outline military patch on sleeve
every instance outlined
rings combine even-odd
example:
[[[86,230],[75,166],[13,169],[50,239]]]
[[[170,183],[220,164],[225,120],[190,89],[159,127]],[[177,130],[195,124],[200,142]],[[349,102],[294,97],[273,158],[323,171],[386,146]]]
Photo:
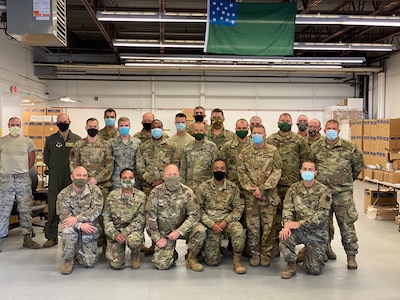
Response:
[[[328,195],[326,198],[327,203],[328,201],[329,203],[331,199]]]

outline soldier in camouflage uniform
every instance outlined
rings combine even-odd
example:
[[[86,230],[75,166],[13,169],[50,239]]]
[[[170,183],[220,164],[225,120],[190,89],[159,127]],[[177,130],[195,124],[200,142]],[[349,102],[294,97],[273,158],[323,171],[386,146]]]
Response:
[[[310,148],[312,144],[319,140],[323,140],[325,137],[320,134],[321,126],[321,122],[317,119],[313,118],[315,119],[311,119],[308,123],[308,132],[306,136],[304,138],[309,146]]]
[[[274,146],[278,149],[282,162],[282,175],[278,184],[278,193],[282,202],[283,200],[287,191],[292,184],[301,180],[299,171],[302,162],[311,158],[310,150],[303,137],[291,131],[292,125],[292,118],[290,114],[286,113],[282,113],[278,120],[278,124],[279,132],[269,135],[266,141],[269,144]],[[279,241],[278,234],[281,228],[282,203],[278,207],[274,222],[274,227],[275,241],[273,247],[274,247],[272,257],[279,256]]]
[[[250,260],[250,265],[255,267],[260,265],[269,267],[271,258],[271,253],[274,237],[274,233],[272,230],[273,222],[280,199],[277,192],[277,185],[282,173],[282,164],[280,156],[277,149],[265,142],[266,133],[263,125],[257,125],[253,128],[252,135],[252,140],[253,144],[243,149],[238,157],[237,168],[240,183],[242,187],[245,198],[245,214],[247,229],[247,237],[252,256]]]
[[[197,258],[192,253],[198,254],[205,239],[206,234],[205,230],[201,231],[191,232],[193,227],[199,222],[201,214],[198,200],[192,190],[187,186],[180,183],[179,171],[177,165],[169,165],[165,167],[164,176],[164,183],[159,185],[152,190],[149,197],[150,201],[150,208],[146,210],[146,228],[152,240],[156,245],[152,261],[154,265],[157,269],[164,270],[170,268],[177,259],[176,242],[177,238],[188,238],[188,242],[189,254],[187,260],[187,267],[195,271],[203,271],[202,265],[197,262]]]
[[[262,119],[258,116],[254,116],[250,118],[250,130],[251,132],[253,128],[257,125],[262,125]]]
[[[140,139],[142,143],[143,143],[152,138],[151,129],[151,124],[154,120],[154,116],[152,113],[148,112],[142,115],[142,123],[143,129],[140,131],[134,134],[134,137]],[[169,136],[164,132],[163,131],[163,136],[164,138],[168,138]]]
[[[98,217],[102,211],[103,203],[102,191],[95,185],[89,183],[87,170],[81,166],[77,166],[72,172],[71,176],[72,184],[63,189],[57,196],[57,213],[60,218],[59,230],[62,243],[64,263],[61,269],[61,274],[66,275],[71,274],[75,259],[81,264],[89,268],[93,268],[97,260],[97,239],[99,235],[98,226]]]
[[[218,108],[215,109],[211,111],[211,124],[207,131],[207,139],[215,143],[216,144],[218,149],[221,149],[224,144],[229,141],[234,139],[235,138],[235,134],[231,131],[228,130],[224,128],[223,123],[225,119],[224,114],[222,110]]]
[[[363,152],[359,150],[355,144],[347,140],[339,138],[339,123],[335,120],[328,120],[325,125],[325,140],[321,140],[313,144],[311,148],[318,169],[317,180],[328,186],[331,191],[333,199],[331,214],[335,213],[336,219],[340,229],[342,243],[347,255],[347,265],[348,269],[357,269],[357,264],[355,256],[358,252],[358,241],[354,224],[358,218],[358,215],[353,198],[353,182],[364,167]]]
[[[184,184],[188,186],[196,192],[200,184],[206,180],[212,177],[211,169],[213,161],[218,158],[220,154],[218,148],[213,142],[206,140],[205,135],[205,124],[202,122],[196,122],[193,127],[193,132],[192,134],[196,139],[185,146],[180,161],[180,173]]]
[[[114,167],[113,172],[111,178],[112,187],[111,188],[112,190],[119,189],[121,186],[120,174],[123,169],[128,168],[135,170],[135,177],[137,177],[136,168],[136,153],[138,148],[141,143],[139,139],[129,135],[129,131],[131,126],[129,118],[125,117],[121,117],[118,121],[118,128],[120,135],[108,141],[112,149],[114,157]],[[138,186],[136,182],[136,187]]]
[[[131,268],[136,269],[140,268],[140,252],[141,246],[144,241],[145,211],[146,195],[141,191],[134,187],[135,178],[134,175],[134,170],[127,168],[120,171],[120,180],[121,188],[112,191],[108,196],[103,213],[105,233],[107,237],[107,242],[106,257],[109,261],[110,268],[118,270],[124,268],[125,262],[125,249],[127,245],[131,251]]]
[[[221,159],[216,159],[212,165],[213,178],[202,183],[199,188],[197,194],[200,203],[201,213],[201,223],[207,227],[207,234],[204,246],[205,260],[206,264],[214,266],[219,264],[221,260],[220,250],[222,235],[231,238],[234,254],[233,262],[235,272],[239,274],[246,274],[246,269],[242,265],[240,261],[241,255],[245,245],[246,236],[245,231],[239,221],[244,209],[244,201],[240,198],[240,194],[239,190],[235,184],[225,178],[227,173],[227,167],[225,161]]]
[[[314,162],[307,161],[302,164],[300,172],[303,180],[293,184],[291,186],[286,194],[283,204],[282,220],[283,228],[279,234],[281,239],[280,248],[282,254],[288,265],[281,274],[282,279],[288,279],[296,274],[296,254],[295,247],[299,244],[304,244],[306,249],[303,266],[305,270],[308,274],[316,275],[320,274],[324,264],[324,259],[328,238],[328,232],[329,214],[332,201],[332,197],[328,187],[315,180],[316,171]]]
[[[297,134],[304,138],[307,136],[308,126],[308,118],[306,115],[302,114],[300,115],[299,115],[297,119],[296,126],[298,127],[298,131]]]
[[[105,110],[104,115],[105,127],[101,129],[98,133],[98,137],[104,140],[109,140],[118,136],[119,135],[119,131],[118,130],[115,126],[116,114],[115,110],[111,108],[109,108]]]
[[[206,118],[205,109],[203,106],[196,106],[193,111],[193,116],[194,122],[202,122],[205,124],[207,129],[207,121],[204,119]],[[193,124],[192,124],[186,127],[187,133],[191,135],[193,132]]]
[[[136,166],[138,174],[141,178],[143,190],[148,197],[152,189],[163,182],[163,169],[169,164],[174,164],[179,165],[179,160],[180,154],[178,146],[163,136],[163,124],[160,120],[156,119],[151,122],[151,130],[152,138],[141,144],[138,148],[136,156]]]

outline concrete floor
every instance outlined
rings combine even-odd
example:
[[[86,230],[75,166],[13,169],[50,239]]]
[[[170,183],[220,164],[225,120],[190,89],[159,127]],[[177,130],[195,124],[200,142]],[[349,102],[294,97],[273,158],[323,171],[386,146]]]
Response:
[[[399,253],[400,235],[394,222],[369,220],[363,212],[363,188],[375,188],[375,185],[357,181],[355,185],[355,199],[359,213],[359,219],[356,225],[359,241],[358,270],[346,270],[346,256],[341,245],[338,231],[332,245],[338,256],[338,260],[328,262],[321,276],[306,275],[300,265],[296,276],[289,280],[280,279],[280,273],[285,266],[283,258],[275,259],[269,268],[256,268],[248,266],[248,259],[243,259],[249,273],[240,276],[233,272],[231,259],[225,259],[219,267],[205,267],[205,272],[197,273],[186,269],[184,257],[186,246],[183,241],[179,241],[178,246],[179,258],[175,267],[166,271],[160,271],[153,268],[149,257],[142,257],[142,267],[138,271],[127,268],[121,271],[114,271],[109,268],[103,256],[94,269],[86,269],[76,264],[72,275],[62,276],[59,271],[62,262],[61,255],[61,246],[45,249],[33,250],[22,248],[22,237],[19,228],[11,230],[8,237],[4,240],[4,248],[0,256],[0,299],[147,299],[275,299],[364,299],[400,299],[399,278],[400,257]],[[35,240],[42,243],[46,240],[40,228],[35,227],[37,234]]]

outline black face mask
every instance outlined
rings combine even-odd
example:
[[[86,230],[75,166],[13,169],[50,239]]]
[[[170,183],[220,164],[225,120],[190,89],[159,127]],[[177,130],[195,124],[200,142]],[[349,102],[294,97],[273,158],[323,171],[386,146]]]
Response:
[[[204,118],[204,116],[202,115],[195,115],[194,118],[196,122],[203,122]]]
[[[67,123],[57,123],[57,127],[58,127],[60,131],[64,132],[69,129],[69,124]]]
[[[151,130],[151,123],[142,123],[143,127],[144,130],[149,131]]]
[[[98,129],[93,128],[89,128],[88,130],[87,128],[87,132],[90,137],[95,137],[98,133]]]
[[[226,176],[226,172],[220,171],[215,171],[217,172],[213,172],[213,174],[214,178],[218,181],[222,181],[225,177]]]

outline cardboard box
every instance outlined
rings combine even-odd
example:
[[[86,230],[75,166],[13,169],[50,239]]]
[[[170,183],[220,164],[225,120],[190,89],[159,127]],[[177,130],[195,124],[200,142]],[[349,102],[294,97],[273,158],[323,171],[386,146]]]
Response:
[[[394,170],[400,170],[400,161],[398,158],[397,160],[393,160],[393,166]]]
[[[392,151],[398,149],[400,149],[400,136],[383,136],[382,139],[382,148],[385,150]]]
[[[365,189],[364,192],[364,212],[367,213],[367,211],[368,207],[372,205],[387,206],[396,206],[397,204],[397,192],[393,191],[380,191],[378,192],[377,190]]]
[[[350,108],[354,108],[361,109],[363,108],[363,98],[346,98],[348,99],[344,99],[344,105]]]
[[[56,124],[51,122],[50,124],[50,122],[46,122],[45,124],[44,122],[44,136],[46,136],[46,137],[51,135],[57,132],[58,130],[58,128]]]
[[[382,170],[374,170],[374,179],[378,180],[379,181],[384,181],[384,171]]]
[[[371,146],[370,140],[370,136],[363,136],[362,145],[363,149],[366,151],[372,151]]]
[[[399,206],[377,206],[369,205],[367,211],[367,216],[369,219],[380,220],[389,220],[393,221],[396,216],[398,216],[399,212]]]
[[[380,123],[379,121],[380,127],[380,131],[382,136],[400,136],[400,118],[396,119],[380,119]]]
[[[387,182],[391,183],[396,184],[400,183],[400,172],[396,172],[386,171],[384,174],[384,181]]]
[[[37,150],[41,149],[42,151],[44,148],[44,141],[42,136],[29,136],[29,137],[33,142],[36,147]]]
[[[390,161],[398,159],[400,159],[400,151],[398,150],[393,150],[389,152],[388,153],[388,160]]]
[[[30,115],[31,113],[30,108],[23,108],[22,111],[22,122],[26,123],[29,122],[30,122]]]
[[[364,127],[363,125],[364,130],[363,135],[368,136],[370,136],[371,131],[370,128],[370,120],[363,120]]]
[[[42,136],[43,134],[43,123],[41,122],[30,122],[29,125],[29,135],[36,136]]]
[[[396,217],[395,215],[395,224],[399,225],[400,223],[398,214]]]
[[[45,115],[46,113],[46,109],[44,108],[31,108],[31,115]]]
[[[372,169],[366,169],[368,168],[364,169],[364,178],[373,179],[374,179],[374,170]]]
[[[375,119],[371,119],[370,122],[370,136],[377,136],[377,120]]]
[[[193,112],[193,108],[183,108],[182,110],[182,114],[183,112],[186,116],[186,119],[190,121],[193,121],[194,120],[193,116],[194,110]]]
[[[54,115],[56,116],[64,112],[62,108],[50,108],[46,109],[46,114],[49,115]]]

